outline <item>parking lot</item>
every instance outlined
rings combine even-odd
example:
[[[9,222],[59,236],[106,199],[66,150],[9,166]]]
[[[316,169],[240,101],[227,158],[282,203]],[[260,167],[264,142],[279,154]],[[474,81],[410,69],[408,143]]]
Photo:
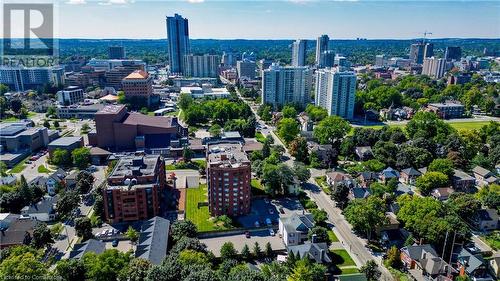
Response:
[[[213,252],[216,257],[220,257],[220,249],[222,245],[226,242],[232,242],[236,250],[240,253],[245,244],[247,244],[251,251],[256,241],[258,242],[262,251],[264,251],[265,245],[269,241],[273,250],[284,250],[285,246],[278,234],[271,236],[268,230],[259,230],[257,231],[250,231],[250,238],[246,238],[245,234],[231,235],[209,238],[200,239],[201,242],[207,245],[207,249]]]
[[[278,208],[274,205],[268,200],[260,199],[255,199],[257,200],[252,200],[251,205],[251,212],[248,214],[237,218],[238,223],[245,228],[252,228],[266,225],[266,220],[270,219],[272,224],[277,224],[279,219]]]

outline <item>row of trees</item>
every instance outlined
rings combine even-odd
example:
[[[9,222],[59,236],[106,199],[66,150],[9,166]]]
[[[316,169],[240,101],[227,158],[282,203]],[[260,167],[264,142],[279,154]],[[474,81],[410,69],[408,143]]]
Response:
[[[85,147],[81,148],[77,148],[70,152],[64,149],[55,149],[52,154],[49,160],[50,164],[64,167],[68,167],[72,165],[80,169],[86,169],[90,163],[90,149]]]

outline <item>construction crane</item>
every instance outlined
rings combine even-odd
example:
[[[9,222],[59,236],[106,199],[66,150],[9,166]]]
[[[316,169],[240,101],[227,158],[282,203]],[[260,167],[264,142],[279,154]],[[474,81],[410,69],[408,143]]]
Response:
[[[425,43],[425,40],[427,35],[432,35],[433,33],[432,32],[424,31],[423,34],[422,43]]]

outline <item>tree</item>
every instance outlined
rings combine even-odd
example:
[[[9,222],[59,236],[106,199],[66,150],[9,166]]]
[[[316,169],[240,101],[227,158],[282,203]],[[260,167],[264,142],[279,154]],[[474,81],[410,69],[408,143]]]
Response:
[[[368,281],[376,281],[380,279],[381,273],[376,262],[373,260],[369,260],[365,265],[360,268],[360,272],[364,273]]]
[[[16,98],[17,99],[12,99],[10,103],[10,107],[13,112],[17,114],[19,114],[23,106],[22,102],[21,100]]]
[[[419,111],[414,116],[406,125],[406,131],[410,138],[414,138],[415,134],[428,139],[438,139],[450,135],[454,130],[450,125],[446,123],[442,120],[438,118],[436,114],[431,112]]]
[[[387,257],[385,261],[385,265],[388,267],[391,267],[395,269],[399,269],[402,267],[401,254],[399,250],[396,246],[392,246],[391,248],[387,250]]]
[[[194,152],[187,146],[186,145],[183,149],[183,157],[184,161],[189,162],[190,162],[194,155]]]
[[[48,120],[44,120],[43,125],[44,127],[49,128],[50,128],[50,124]]]
[[[152,264],[150,261],[140,258],[135,258],[130,261],[130,262],[128,266],[126,275],[128,281],[142,281],[146,279],[148,273],[150,268],[151,268]]]
[[[308,233],[308,240],[316,242],[321,243],[323,242],[328,244],[328,246],[331,242],[330,239],[328,235],[328,231],[325,227],[319,226],[314,226]]]
[[[438,158],[439,159],[435,159],[429,164],[428,169],[428,171],[436,172],[440,172],[443,174],[447,175],[450,180],[453,175],[454,175],[454,165],[452,161],[448,159]]]
[[[174,242],[176,242],[182,238],[183,237],[188,237],[195,238],[197,235],[197,228],[195,224],[189,220],[184,220],[180,221],[176,221],[172,224],[171,233]]]
[[[347,121],[338,116],[329,116],[324,119],[318,123],[318,125],[314,128],[313,133],[314,138],[318,140],[322,144],[331,144],[335,146],[342,140],[349,131],[351,127]]]
[[[472,194],[469,194],[460,192],[456,192],[451,194],[449,200],[446,202],[450,209],[454,211],[459,217],[464,218],[473,218],[481,208],[481,201]]]
[[[126,274],[128,270],[128,266],[131,259],[130,253],[122,253],[115,249],[109,249],[100,254],[96,254],[91,252],[86,254],[82,257],[85,267],[87,271],[86,277],[91,280],[102,281],[114,281],[118,280],[120,276],[122,276]]]
[[[81,128],[81,133],[83,134],[87,134],[90,130],[91,129],[89,125],[86,123],[84,123]]]
[[[7,176],[7,172],[6,172],[8,169],[6,164],[4,163],[6,162],[0,161],[0,175],[3,177]]]
[[[448,184],[448,177],[444,174],[440,172],[428,172],[416,179],[416,186],[420,192],[424,195],[429,195],[431,191],[437,188],[446,187]]]
[[[213,137],[220,137],[222,129],[222,128],[219,124],[215,124],[211,126],[208,131],[209,131],[210,135]]]
[[[348,197],[349,193],[349,188],[346,184],[340,183],[334,189],[331,195],[331,199],[335,201],[337,207],[343,210],[347,207],[349,201]]]
[[[76,178],[76,188],[80,194],[85,194],[89,192],[92,188],[95,180],[93,174],[87,171],[84,170],[79,172]]]
[[[312,212],[314,219],[315,223],[318,225],[325,225],[328,218],[328,215],[325,210],[319,209],[314,209],[310,212]]]
[[[232,242],[225,242],[221,247],[220,251],[221,257],[223,260],[234,259],[236,258],[238,253],[237,253]]]
[[[181,265],[186,266],[195,264],[198,265],[208,265],[209,261],[205,253],[201,252],[194,251],[194,250],[187,249],[182,251],[179,255],[178,259]]]
[[[81,237],[83,241],[87,240],[93,237],[92,230],[92,226],[89,218],[87,217],[83,217],[75,219],[75,229],[77,236]]]
[[[77,148],[72,151],[71,154],[73,162],[74,165],[80,169],[84,169],[89,165],[90,161],[90,149],[86,147],[80,147],[82,148]]]
[[[61,149],[57,148],[52,153],[52,157],[51,155],[50,160],[51,164],[58,166],[69,166],[71,163],[71,157],[70,153],[66,150]]]
[[[65,281],[85,281],[85,274],[86,272],[84,262],[80,259],[64,259],[57,262],[56,267],[56,271],[57,275],[61,277]]]
[[[292,156],[296,158],[296,160],[304,163],[307,162],[309,156],[307,144],[307,140],[303,137],[298,136],[300,137],[295,137],[289,144],[288,146],[291,157]]]
[[[410,145],[402,145],[397,154],[396,159],[397,159],[396,166],[402,169],[410,167],[414,167],[418,168],[426,166],[432,161],[432,156],[429,151],[425,149],[417,147]]]
[[[76,191],[65,191],[61,196],[59,200],[57,201],[56,206],[56,211],[61,218],[65,219],[69,218],[69,217],[74,209],[78,207],[80,201],[80,197]]]
[[[352,225],[354,230],[365,234],[368,239],[371,239],[372,234],[376,228],[382,226],[386,222],[385,211],[385,204],[383,200],[374,196],[370,196],[365,199],[356,199],[350,203],[344,211],[345,217],[348,222]]]
[[[398,146],[392,142],[390,141],[384,142],[386,141],[378,141],[373,148],[373,152],[375,159],[381,162],[386,164],[388,166],[393,166],[396,164],[397,160]]]
[[[247,244],[245,244],[242,249],[241,252],[241,256],[244,261],[249,261],[251,257],[251,254],[249,248]]]
[[[312,263],[306,258],[305,258],[296,262],[292,272],[287,279],[287,281],[320,281],[325,279],[326,267],[320,264]]]
[[[193,99],[191,95],[187,93],[182,93],[179,95],[178,104],[179,108],[180,108],[183,110],[187,110],[189,106],[193,103]]]
[[[0,262],[0,280],[31,280],[40,279],[44,277],[47,277],[48,269],[47,265],[41,262],[42,253],[28,246],[12,246],[8,251],[6,256],[2,251],[2,258]]]
[[[39,249],[53,243],[54,241],[52,236],[50,230],[45,223],[38,223],[35,227],[33,231],[33,237],[31,243],[33,247]]]
[[[126,234],[126,237],[131,240],[132,244],[133,243],[137,242],[139,235],[138,231],[133,228],[131,227],[133,226],[129,226],[125,234]]]
[[[302,182],[306,182],[311,176],[310,170],[302,163],[298,162],[294,162],[293,167],[293,172],[298,179]]]
[[[328,116],[328,111],[325,109],[321,107],[312,105],[313,104],[309,104],[306,106],[306,110],[305,110],[308,115],[313,121],[317,122],[322,120]]]
[[[259,271],[251,269],[246,265],[238,265],[230,270],[227,280],[230,281],[264,281],[265,279],[262,273]]]
[[[282,138],[285,143],[287,144],[290,142],[299,134],[300,130],[299,125],[295,119],[289,118],[283,118],[278,122],[277,129],[278,135]]]
[[[273,253],[273,250],[271,245],[270,242],[267,242],[265,245],[264,253],[265,257],[272,257]]]
[[[296,118],[298,114],[296,109],[292,106],[288,105],[285,105],[282,110],[282,114],[284,118]]]
[[[255,258],[258,259],[261,257],[262,253],[260,246],[258,242],[255,242],[254,247],[253,245],[253,249],[252,251]]]
[[[59,121],[55,120],[54,122],[54,126],[55,128],[59,128],[60,126],[60,125]]]

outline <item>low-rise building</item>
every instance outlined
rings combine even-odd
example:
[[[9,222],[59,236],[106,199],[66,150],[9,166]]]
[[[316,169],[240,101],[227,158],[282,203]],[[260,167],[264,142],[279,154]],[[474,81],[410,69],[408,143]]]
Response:
[[[96,113],[104,108],[104,104],[92,104],[88,105],[82,105],[60,106],[56,107],[56,113],[58,118],[69,119],[73,118],[80,119],[93,119]]]
[[[367,188],[374,182],[378,179],[378,175],[376,173],[368,171],[364,172],[361,172],[359,176],[358,175],[358,180],[361,187]]]
[[[308,143],[308,149],[310,153],[316,155],[317,159],[322,167],[329,167],[332,163],[336,152],[331,144],[319,144],[315,142],[311,141],[309,142]]]
[[[81,137],[62,137],[56,140],[55,140],[48,144],[48,151],[51,158],[53,154],[53,153],[56,149],[60,149],[68,151],[70,153],[75,149],[83,147],[83,137],[79,136]]]
[[[461,103],[457,102],[447,102],[443,103],[432,103],[427,106],[427,109],[432,112],[436,113],[440,118],[447,119],[459,118],[463,117],[464,111],[464,107]]]
[[[415,185],[416,179],[420,176],[422,175],[419,171],[411,167],[412,168],[407,168],[402,170],[400,174],[399,180],[403,183],[413,185]]]
[[[332,171],[326,173],[326,181],[334,190],[338,185],[343,184],[350,188],[355,186],[356,184],[352,177],[348,174],[340,172]]]
[[[452,178],[452,185],[455,190],[460,191],[467,192],[472,190],[475,186],[475,182],[476,182],[475,178],[464,172],[460,170],[454,169],[454,174]]]
[[[431,196],[440,201],[445,201],[449,199],[450,195],[454,193],[455,192],[454,189],[453,189],[449,187],[444,187],[440,188],[437,188],[433,190],[432,189]]]
[[[473,173],[477,184],[482,187],[493,183],[496,183],[498,180],[492,172],[480,166],[477,166],[473,168]]]
[[[243,151],[241,143],[237,142],[227,142],[208,145],[207,152],[207,171],[208,197],[209,209],[212,216],[229,215],[235,216],[250,213],[251,189],[250,185],[251,177],[251,164],[245,152]]]
[[[5,123],[5,122],[0,125],[0,151],[1,159],[8,167],[12,167],[28,156],[32,152],[40,149],[46,147],[49,142],[49,138],[48,129],[44,127],[32,127],[30,122],[19,122]]]
[[[66,105],[66,106],[78,103],[83,101],[84,99],[84,90],[77,86],[70,86],[62,90],[57,92],[57,101],[62,105]]]
[[[286,247],[302,244],[306,240],[309,230],[314,227],[315,223],[312,214],[297,214],[295,213],[288,217],[280,217],[279,222],[279,233],[281,236]]]
[[[80,259],[87,253],[91,253],[100,254],[104,252],[106,248],[106,243],[102,241],[94,239],[89,239],[82,243],[75,244],[72,251],[69,254],[69,259]]]
[[[479,209],[474,218],[472,218],[472,223],[476,229],[480,230],[481,231],[492,231],[497,229],[498,228],[499,216],[497,210],[493,209]]]
[[[0,249],[4,249],[12,246],[23,245],[28,245],[31,243],[33,235],[33,231],[35,227],[38,222],[36,220],[24,219],[20,219],[17,217],[13,218],[6,230],[0,231]]]
[[[151,218],[160,214],[161,202],[164,198],[163,192],[166,187],[165,161],[160,155],[131,155],[120,158],[108,177],[106,186],[103,190],[104,210],[106,220],[111,223],[142,220]]]
[[[292,253],[296,257],[307,258],[317,263],[326,264],[331,263],[332,259],[328,256],[329,250],[327,243],[317,243],[307,242],[299,245],[288,246],[287,249],[288,254]]]
[[[145,221],[141,227],[140,235],[139,238],[135,253],[135,258],[141,258],[147,260],[153,264],[158,265],[162,263],[166,256],[168,247],[168,241],[170,226],[170,221],[160,217],[156,216],[146,221]]]
[[[27,218],[36,220],[44,222],[50,222],[55,220],[56,214],[55,207],[59,197],[57,196],[46,196],[42,197],[40,201],[34,204],[26,206],[21,209],[21,215],[23,218]]]
[[[372,150],[370,146],[360,146],[362,147],[357,147],[355,148],[355,152],[359,159],[359,160],[364,161],[368,160],[372,158],[373,158],[373,154]]]
[[[393,179],[397,179],[396,180],[400,178],[400,173],[396,170],[391,167],[389,167],[385,169],[379,174],[379,179],[382,183],[386,184],[389,180]]]

